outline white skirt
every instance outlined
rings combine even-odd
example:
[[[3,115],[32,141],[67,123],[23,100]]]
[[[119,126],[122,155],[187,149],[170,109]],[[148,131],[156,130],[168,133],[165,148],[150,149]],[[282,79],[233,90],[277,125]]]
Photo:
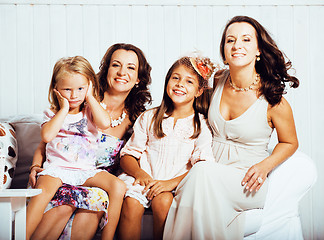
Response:
[[[123,180],[126,185],[127,189],[125,194],[125,198],[128,197],[129,197],[133,198],[137,200],[142,204],[144,208],[149,208],[151,204],[151,201],[146,198],[146,196],[149,190],[148,190],[144,193],[142,193],[145,187],[139,184],[133,185],[135,178],[126,174],[127,173],[123,173],[117,177],[119,177],[119,179]]]
[[[38,176],[47,175],[57,178],[61,179],[62,183],[73,185],[83,185],[86,181],[88,179],[95,176],[98,173],[105,170],[98,169],[90,170],[70,169],[58,167],[51,167],[46,169],[39,173],[38,172]]]

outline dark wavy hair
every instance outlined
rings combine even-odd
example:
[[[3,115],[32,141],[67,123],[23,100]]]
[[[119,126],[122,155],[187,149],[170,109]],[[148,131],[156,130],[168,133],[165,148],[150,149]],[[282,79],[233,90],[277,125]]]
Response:
[[[260,94],[264,96],[271,106],[274,106],[280,103],[282,98],[282,95],[286,93],[285,88],[287,83],[289,83],[290,87],[295,88],[299,87],[299,80],[295,77],[288,74],[288,70],[292,67],[291,61],[284,59],[287,58],[282,51],[280,51],[276,44],[267,31],[259,22],[252,18],[247,16],[236,16],[229,20],[224,29],[220,45],[220,53],[222,57],[223,61],[225,61],[224,44],[225,46],[226,33],[228,28],[231,24],[236,23],[245,22],[253,26],[256,32],[257,41],[260,53],[260,60],[255,62],[255,66],[256,72],[260,74],[261,80]]]
[[[163,131],[162,124],[163,119],[165,119],[165,115],[170,116],[174,110],[174,106],[172,101],[170,97],[168,96],[167,91],[167,86],[173,72],[180,65],[184,66],[188,69],[194,74],[198,77],[199,84],[199,88],[203,88],[205,84],[205,81],[203,77],[199,75],[193,67],[190,61],[189,57],[183,57],[175,61],[168,71],[166,77],[165,76],[164,91],[163,98],[160,106],[156,108],[154,115],[154,119],[153,128],[154,134],[159,138],[163,138],[165,135]],[[204,92],[200,96],[195,99],[193,105],[195,112],[193,121],[194,127],[194,132],[191,138],[194,139],[198,137],[201,131],[201,124],[198,112],[207,117],[207,115],[209,104],[208,98]]]
[[[118,43],[111,46],[106,52],[100,63],[99,71],[97,75],[99,80],[99,93],[100,101],[102,101],[105,93],[108,88],[107,75],[112,55],[117,50],[122,49],[128,51],[133,51],[137,55],[139,63],[138,70],[138,79],[140,80],[137,86],[133,87],[133,88],[128,95],[125,101],[125,107],[128,113],[130,121],[134,123],[137,118],[140,114],[146,110],[146,104],[150,104],[152,102],[152,98],[150,93],[148,87],[151,82],[151,77],[150,75],[151,71],[151,67],[147,61],[144,54],[140,49],[135,46],[131,44]]]

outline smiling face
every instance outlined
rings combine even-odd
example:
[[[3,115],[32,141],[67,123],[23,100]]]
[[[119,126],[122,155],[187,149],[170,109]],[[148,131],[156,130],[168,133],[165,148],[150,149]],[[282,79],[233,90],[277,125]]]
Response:
[[[203,89],[199,87],[199,81],[197,75],[195,74],[186,67],[182,65],[180,65],[174,69],[168,82],[166,90],[168,95],[171,99],[175,107],[188,104],[192,106],[195,98],[201,95],[203,91]]]
[[[255,30],[251,24],[244,22],[235,22],[229,26],[226,32],[225,36],[224,55],[226,60],[230,67],[240,67],[249,66],[254,67],[257,55],[260,55],[260,52],[258,48],[258,44]]]
[[[61,95],[69,101],[70,110],[68,111],[71,113],[77,113],[80,111],[80,107],[81,105],[85,100],[86,95],[88,87],[88,79],[84,76],[80,74],[75,73],[71,73],[65,72],[62,76],[58,81],[56,87],[56,88]]]
[[[139,63],[138,58],[135,52],[122,49],[117,49],[112,55],[107,75],[107,80],[110,91],[114,91],[123,92],[129,93],[135,84],[139,82],[138,75],[138,71]]]

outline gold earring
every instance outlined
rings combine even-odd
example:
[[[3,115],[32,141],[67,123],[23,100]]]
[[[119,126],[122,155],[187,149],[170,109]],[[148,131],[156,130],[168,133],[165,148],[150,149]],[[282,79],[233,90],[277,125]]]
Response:
[[[260,55],[257,55],[256,61],[260,61]]]
[[[228,65],[227,61],[225,60],[223,61],[224,65]]]

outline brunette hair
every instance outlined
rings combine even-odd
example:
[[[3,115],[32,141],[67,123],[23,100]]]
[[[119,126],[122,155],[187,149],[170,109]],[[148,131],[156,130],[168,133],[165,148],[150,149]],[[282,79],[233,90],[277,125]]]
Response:
[[[93,87],[93,95],[98,101],[99,86],[97,77],[91,65],[84,57],[80,56],[75,56],[73,57],[61,58],[54,64],[53,72],[49,89],[48,99],[50,103],[52,108],[57,111],[60,109],[59,101],[54,90],[57,86],[57,82],[66,74],[80,74],[87,78],[89,83],[91,80]],[[84,106],[83,102],[79,110],[82,110]]]
[[[135,46],[131,44],[118,43],[111,46],[106,52],[104,56],[101,61],[98,74],[99,84],[99,93],[100,101],[102,101],[105,93],[109,87],[107,80],[107,75],[110,64],[111,58],[113,54],[117,50],[122,49],[128,51],[133,51],[137,55],[139,63],[138,70],[138,79],[140,80],[138,84],[132,88],[125,101],[125,107],[128,113],[129,119],[133,124],[137,118],[140,114],[146,110],[146,106],[144,105],[151,103],[152,99],[149,91],[148,86],[151,82],[151,78],[150,74],[151,70],[151,67],[147,61],[144,54],[140,49]]]
[[[261,80],[260,95],[264,95],[266,99],[272,107],[280,103],[282,98],[282,95],[286,93],[285,88],[287,83],[289,83],[290,87],[295,88],[299,87],[299,80],[295,77],[288,74],[288,70],[290,69],[292,65],[290,60],[286,61],[286,57],[282,51],[281,52],[272,38],[267,31],[259,22],[252,18],[247,16],[236,16],[229,20],[224,29],[220,45],[220,51],[223,61],[226,61],[225,57],[224,48],[226,37],[226,33],[228,28],[231,24],[236,23],[245,22],[251,25],[255,30],[259,49],[260,53],[260,60],[255,62],[255,66],[256,72],[260,74]]]
[[[173,72],[176,68],[182,65],[186,67],[190,71],[196,75],[199,81],[199,88],[203,88],[205,84],[204,78],[200,75],[199,75],[192,65],[189,57],[183,57],[175,61],[168,71],[165,78],[164,91],[163,98],[160,106],[156,108],[154,115],[154,119],[153,128],[154,134],[159,138],[163,138],[165,135],[162,128],[162,123],[163,119],[168,118],[172,113],[174,109],[173,103],[171,99],[167,93],[167,86]],[[208,102],[208,98],[203,91],[202,95],[195,99],[193,105],[195,112],[193,121],[194,127],[194,132],[191,138],[193,139],[198,137],[201,131],[201,124],[199,114],[200,113],[207,117],[208,108],[209,104]],[[166,113],[167,117],[164,117]]]

